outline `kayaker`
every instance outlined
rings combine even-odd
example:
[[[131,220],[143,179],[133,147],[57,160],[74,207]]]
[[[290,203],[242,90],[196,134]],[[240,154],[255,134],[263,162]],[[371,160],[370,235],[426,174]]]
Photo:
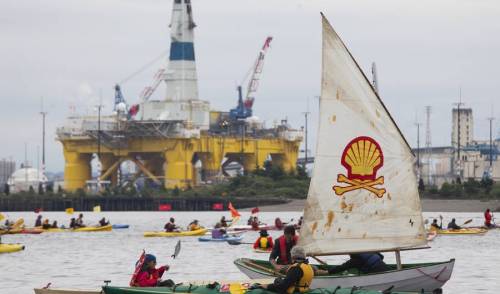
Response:
[[[438,230],[442,229],[442,221],[441,224],[438,225],[437,220],[438,219],[433,219],[433,222],[431,224],[431,230]]]
[[[298,222],[295,226],[296,229],[300,229],[301,226],[303,221],[303,216],[301,216],[298,221]]]
[[[269,257],[269,260],[273,267],[278,270],[282,269],[284,265],[288,265],[292,263],[290,252],[291,249],[297,244],[298,238],[295,234],[295,230],[294,226],[289,225],[284,228],[284,234],[275,240],[275,245],[274,243],[273,249]]]
[[[373,273],[386,271],[389,269],[383,260],[384,256],[379,253],[361,253],[359,254],[350,254],[350,259],[346,262],[338,266],[333,267],[328,269],[328,273],[331,274],[339,273],[352,268],[358,269],[361,273]]]
[[[308,291],[315,274],[315,270],[313,266],[309,265],[306,256],[305,250],[299,246],[294,246],[291,251],[291,256],[293,263],[287,270],[285,278],[276,278],[272,284],[252,286],[251,288],[263,288],[269,291],[282,294],[303,293]]]
[[[283,223],[279,217],[278,216],[275,220],[275,226],[277,230],[282,230],[284,226],[284,224]]]
[[[448,229],[457,230],[461,229],[461,227],[456,224],[455,219],[454,217],[450,223],[449,223],[447,227]]]
[[[220,223],[217,223],[214,228],[211,232],[211,234],[213,239],[221,239],[225,237],[226,237],[226,230],[222,227]]]
[[[42,215],[38,215],[35,223],[35,227],[41,227],[42,225]]]
[[[251,226],[253,230],[259,230],[259,221],[257,217],[255,216],[252,221]]]
[[[58,224],[56,220],[54,221],[53,222],[51,226],[51,228],[58,228]]]
[[[83,215],[84,214],[80,213],[78,218],[75,221],[75,227],[77,228],[81,227],[85,227],[84,223],[83,222]]]
[[[99,221],[99,225],[101,226],[105,226],[109,225],[109,221],[106,221],[105,217],[104,217]]]
[[[169,279],[161,282],[161,278],[165,271],[168,271],[169,267],[168,265],[161,266],[157,270],[156,265],[156,257],[151,254],[146,254],[145,257],[143,266],[140,273],[137,276],[135,283],[137,287],[154,287],[158,286],[167,287],[171,287],[175,285],[173,281]]]
[[[165,224],[164,228],[166,232],[179,232],[179,230],[176,224],[175,225],[175,220],[172,216],[169,220],[169,222]]]
[[[46,229],[50,229],[52,227],[49,222],[49,219],[45,219],[42,225],[42,228],[46,230]]]
[[[222,216],[220,220],[220,223],[221,227],[228,227],[227,220],[226,221],[225,216]]]
[[[70,229],[74,229],[77,228],[76,224],[76,220],[75,218],[71,218],[69,227]]]
[[[188,230],[193,231],[200,230],[201,228],[200,224],[199,226],[199,221],[195,219],[195,220],[192,221],[188,226]]]
[[[490,228],[494,226],[492,223],[492,215],[490,211],[490,209],[488,209],[484,212],[484,216],[485,220],[484,223],[487,228]]]
[[[255,242],[253,246],[254,249],[269,250],[273,248],[273,240],[271,236],[269,236],[267,230],[261,230],[260,232],[260,236]]]

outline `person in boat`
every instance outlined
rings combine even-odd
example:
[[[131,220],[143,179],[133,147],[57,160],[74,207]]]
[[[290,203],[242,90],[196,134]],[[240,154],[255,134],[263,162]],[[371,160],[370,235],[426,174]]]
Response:
[[[290,225],[284,228],[284,234],[277,239],[276,239],[271,253],[269,257],[269,261],[275,269],[280,270],[285,266],[291,264],[292,262],[291,256],[290,252],[293,247],[297,244],[298,238],[295,234],[295,227]]]
[[[193,220],[188,226],[188,230],[190,231],[194,231],[199,230],[202,228],[199,224],[199,221],[195,219],[196,220]]]
[[[253,221],[253,216],[252,215],[248,218],[247,223],[247,225],[251,225]]]
[[[51,226],[51,228],[58,228],[58,224],[56,220],[54,220]]]
[[[279,217],[278,216],[275,220],[275,226],[277,230],[282,230],[285,224],[283,223]]]
[[[75,221],[75,226],[76,228],[85,227],[83,220],[83,215],[81,212],[78,217]]]
[[[304,248],[300,246],[294,246],[291,250],[292,265],[287,270],[285,278],[276,278],[272,284],[262,285],[257,285],[250,287],[253,289],[258,288],[262,288],[273,292],[282,294],[303,293],[308,291],[315,274],[315,268],[309,264],[306,258],[306,254]]]
[[[442,223],[440,224],[437,223],[437,219],[433,219],[433,223],[432,221],[430,228],[431,226],[431,230],[438,230],[442,229]]]
[[[35,227],[41,227],[42,225],[42,215],[38,215],[36,220],[35,223]]]
[[[77,228],[76,224],[76,220],[75,218],[71,218],[69,228],[71,229],[75,229]]]
[[[165,224],[164,228],[166,232],[178,232],[180,231],[178,227],[175,223],[175,220],[172,216],[166,224]]]
[[[228,224],[226,219],[225,216],[222,216],[220,220],[220,222],[219,222],[222,227],[228,227]]]
[[[52,228],[51,224],[49,223],[49,219],[45,219],[43,222],[42,226],[42,230],[43,228],[44,230]]]
[[[301,226],[303,221],[303,216],[301,216],[298,221],[298,222],[295,226],[296,229],[300,229]]]
[[[252,221],[251,226],[253,230],[259,230],[259,222],[258,217],[254,216]]]
[[[155,287],[159,286],[166,287],[172,287],[176,284],[171,280],[169,279],[161,282],[161,278],[166,270],[167,272],[170,266],[166,265],[156,268],[156,257],[150,253],[145,255],[144,263],[135,281],[135,285],[138,287]]]
[[[490,211],[490,209],[486,209],[485,213],[484,211],[484,216],[485,220],[484,223],[485,227],[490,228],[491,228],[495,225],[492,224],[492,215]]]
[[[264,230],[264,229],[260,231],[260,237],[258,238],[257,239],[253,245],[253,248],[256,249],[267,250],[271,250],[273,247],[273,240],[271,236],[269,236],[267,230]]]
[[[106,226],[110,224],[109,221],[106,220],[104,216],[99,222],[99,225],[102,226]]]
[[[217,223],[214,228],[211,232],[212,238],[215,239],[222,239],[226,237],[227,235],[227,233],[224,227],[219,223]]]
[[[457,230],[461,229],[461,227],[456,224],[456,221],[454,217],[450,223],[449,223],[447,227],[448,229]]]
[[[331,274],[339,273],[350,269],[354,268],[358,270],[362,273],[375,273],[390,270],[383,260],[384,256],[379,253],[361,253],[359,254],[350,254],[350,259],[344,263],[338,266],[333,267],[328,269],[328,273]]]

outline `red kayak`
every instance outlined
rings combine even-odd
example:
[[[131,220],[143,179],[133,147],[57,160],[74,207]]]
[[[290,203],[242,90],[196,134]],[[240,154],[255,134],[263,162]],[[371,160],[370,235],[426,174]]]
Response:
[[[30,228],[24,228],[26,229],[22,229],[19,233],[20,234],[39,234],[43,232],[43,230],[42,229]]]

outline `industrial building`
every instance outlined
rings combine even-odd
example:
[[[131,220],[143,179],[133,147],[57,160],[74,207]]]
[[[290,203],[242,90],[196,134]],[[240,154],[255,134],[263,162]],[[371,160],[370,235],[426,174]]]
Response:
[[[16,168],[16,162],[12,160],[3,159],[1,160],[0,161],[0,191],[4,191],[4,187],[7,182],[9,178],[14,172]]]
[[[421,177],[426,185],[434,185],[439,187],[446,182],[451,183],[459,178],[462,180],[473,179],[478,181],[485,177],[489,177],[495,181],[500,181],[500,137],[491,140],[474,140],[473,133],[473,113],[471,108],[454,108],[452,111],[452,117],[451,146],[417,148],[413,150],[420,160],[419,165],[419,173]]]
[[[120,181],[120,167],[125,162],[134,162],[137,171],[132,180],[145,176],[151,181],[167,188],[185,188],[195,185],[197,181],[195,167],[201,165],[201,177],[206,181],[225,177],[224,167],[232,162],[239,162],[247,172],[263,167],[266,160],[271,160],[273,165],[282,166],[287,172],[295,169],[300,144],[302,140],[302,131],[291,128],[286,121],[266,129],[263,122],[251,112],[266,53],[272,38],[266,38],[251,73],[245,96],[242,87],[238,87],[238,105],[229,111],[211,111],[210,102],[199,98],[194,45],[194,23],[191,2],[187,0],[174,0],[170,26],[171,32],[171,42],[168,66],[159,70],[150,86],[146,87],[136,104],[127,104],[119,84],[115,88],[115,112],[110,115],[102,115],[92,116],[76,116],[68,117],[65,125],[57,129],[57,138],[62,143],[65,161],[64,178],[64,189],[71,191],[87,187],[91,184],[110,183],[117,186]],[[150,100],[151,94],[162,84],[167,86],[162,100]],[[98,160],[98,179],[92,179],[91,160]]]

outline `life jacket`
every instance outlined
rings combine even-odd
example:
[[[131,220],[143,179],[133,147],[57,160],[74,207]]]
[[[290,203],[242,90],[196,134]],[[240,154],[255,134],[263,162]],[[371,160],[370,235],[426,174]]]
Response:
[[[291,262],[291,260],[289,260],[288,255],[290,254],[286,247],[286,239],[284,235],[283,235],[279,237],[276,242],[279,242],[279,258],[278,260],[280,264],[290,264]],[[298,238],[296,235],[294,235],[292,241],[292,245],[291,247],[295,246],[297,244]]]
[[[369,254],[363,253],[365,254],[359,254],[359,258],[363,261],[363,264],[360,269],[363,272],[369,272],[373,269],[383,264],[383,260],[379,254]]]
[[[269,246],[269,242],[268,237],[260,237],[259,240],[259,248],[263,249],[267,249]]]
[[[491,225],[491,221],[492,217],[490,213],[489,212],[485,212],[484,215],[485,219],[485,223],[488,227],[489,226]]]
[[[301,278],[298,282],[291,286],[287,289],[287,293],[290,294],[298,292],[299,293],[303,293],[309,291],[309,286],[311,285],[314,275],[314,271],[311,265],[310,265],[306,263],[296,263],[289,267],[290,268],[286,271],[288,272],[292,267],[298,267],[302,270],[303,274]]]

